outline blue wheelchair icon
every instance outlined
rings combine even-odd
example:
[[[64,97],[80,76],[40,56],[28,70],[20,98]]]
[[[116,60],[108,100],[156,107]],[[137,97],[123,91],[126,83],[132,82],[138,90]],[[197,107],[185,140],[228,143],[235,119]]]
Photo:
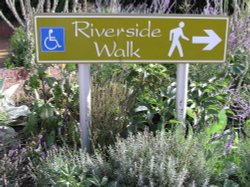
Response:
[[[65,50],[65,35],[64,28],[62,27],[42,27],[44,28],[40,28],[41,40],[40,38],[41,47],[41,51],[44,52],[64,52]]]

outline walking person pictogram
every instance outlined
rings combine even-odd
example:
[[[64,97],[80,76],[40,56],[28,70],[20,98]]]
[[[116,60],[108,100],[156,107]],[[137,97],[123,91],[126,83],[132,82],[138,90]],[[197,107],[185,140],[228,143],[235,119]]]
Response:
[[[180,57],[183,57],[184,56],[182,47],[180,41],[181,38],[185,40],[189,41],[189,37],[188,39],[183,33],[183,28],[185,25],[185,23],[184,22],[180,22],[179,25],[179,27],[175,28],[171,30],[170,29],[169,40],[173,42],[172,43],[170,49],[168,53],[168,56],[171,57],[175,49],[176,48],[177,48],[179,53]]]

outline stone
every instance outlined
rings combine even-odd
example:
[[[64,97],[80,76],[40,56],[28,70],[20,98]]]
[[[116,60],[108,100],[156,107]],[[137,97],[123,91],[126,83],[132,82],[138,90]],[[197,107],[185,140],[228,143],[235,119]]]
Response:
[[[18,147],[18,141],[16,137],[17,137],[17,134],[13,128],[5,126],[0,126],[0,157],[10,149],[14,149]]]

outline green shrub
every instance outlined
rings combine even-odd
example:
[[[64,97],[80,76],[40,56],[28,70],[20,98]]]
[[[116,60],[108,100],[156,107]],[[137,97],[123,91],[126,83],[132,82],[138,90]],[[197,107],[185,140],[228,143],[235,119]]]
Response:
[[[32,102],[31,109],[31,113],[29,116],[27,124],[24,130],[27,139],[41,135],[43,136],[46,143],[48,147],[54,144],[59,144],[66,143],[69,145],[73,145],[75,146],[80,144],[79,139],[79,132],[77,128],[79,115],[78,88],[76,77],[75,65],[69,64],[65,66],[54,66],[50,67],[56,68],[60,73],[58,77],[53,77],[47,73],[49,69],[48,65],[37,65],[36,73],[31,74],[30,78],[27,82],[26,86],[27,90],[26,91],[27,95],[35,94],[31,96],[36,99]]]
[[[238,170],[238,174],[241,186],[250,186],[250,148],[249,150],[250,144],[250,139],[244,140],[246,141],[241,142],[241,146],[239,148],[239,152],[240,162]]]
[[[29,154],[25,148],[17,147],[19,148],[11,150],[6,154],[0,158],[0,186],[3,187],[27,187],[32,186],[33,181],[28,168],[28,164],[30,163]]]
[[[135,135],[131,135],[126,139],[118,138],[114,147],[109,147],[106,155],[97,153],[92,157],[83,152],[71,151],[66,148],[49,152],[46,159],[42,159],[39,164],[33,164],[32,169],[34,177],[38,184],[45,186],[51,185],[56,186],[117,186],[121,187],[132,186],[147,186],[168,187],[179,186],[207,186],[209,182],[210,168],[206,165],[206,161],[203,152],[199,147],[197,142],[190,138],[184,139],[182,135],[161,132],[157,132],[156,136],[146,131],[146,132]]]
[[[155,137],[151,133],[145,132],[135,136],[131,135],[125,140],[119,138],[115,148],[109,148],[110,159],[109,161],[114,174],[111,178],[120,186],[188,186],[206,186],[209,181],[209,167],[206,166],[205,158],[202,151],[198,148],[198,144],[190,138],[184,139],[182,133],[181,135],[176,133],[172,134],[163,132],[157,133]]]
[[[173,79],[171,77],[175,71],[175,67],[172,65],[150,64],[133,64],[125,70],[126,79],[129,87],[135,100],[133,107],[129,113],[129,122],[128,128],[130,132],[143,131],[147,126],[150,131],[155,131],[160,130],[165,127],[170,127],[170,120],[174,119],[175,103],[175,83],[172,83]]]
[[[102,173],[96,171],[103,166],[102,165],[106,162],[102,158],[97,156],[98,160],[91,157],[86,153],[82,151],[73,151],[68,148],[62,148],[58,149],[54,148],[48,152],[46,159],[41,159],[40,164],[34,163],[31,165],[31,169],[33,177],[37,186],[41,186],[45,187],[47,186],[64,187],[68,186],[72,187],[93,186],[91,185],[97,186],[101,186],[107,181],[105,176],[103,179],[99,180],[98,175],[102,175]],[[99,183],[101,185],[96,185]]]
[[[30,65],[30,63],[32,55],[31,47],[28,39],[27,38],[27,34],[24,29],[23,27],[19,27],[12,36],[10,40],[10,55],[5,61],[5,66],[8,68],[18,67],[22,66],[26,66]]]
[[[92,106],[92,127],[91,125],[92,142],[95,147],[99,146],[104,147],[114,143],[117,135],[121,135],[126,136],[127,132],[128,116],[127,118],[129,107],[128,103],[132,101],[129,96],[129,91],[126,84],[119,81],[119,76],[114,76],[114,78],[110,78],[109,82],[104,81],[100,82],[98,81],[98,77],[94,74],[92,85],[92,98],[91,102]]]
[[[14,100],[12,100],[12,96],[16,93],[17,90],[20,85],[18,84],[13,85],[7,89],[6,90],[2,89],[4,88],[3,84],[4,86],[5,79],[1,79],[3,80],[0,80],[0,125],[13,126],[18,125],[22,125],[26,124],[22,121],[24,120],[20,120],[20,117],[27,117],[30,113],[28,106],[24,105],[16,107],[15,104]]]

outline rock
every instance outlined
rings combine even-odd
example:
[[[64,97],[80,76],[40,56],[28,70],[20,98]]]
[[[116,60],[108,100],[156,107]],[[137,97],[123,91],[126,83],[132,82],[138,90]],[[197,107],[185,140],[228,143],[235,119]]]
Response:
[[[5,126],[0,126],[0,156],[1,158],[2,154],[6,153],[6,151],[10,150],[8,149],[13,149],[18,147],[18,140],[16,138],[17,134],[13,128]]]

